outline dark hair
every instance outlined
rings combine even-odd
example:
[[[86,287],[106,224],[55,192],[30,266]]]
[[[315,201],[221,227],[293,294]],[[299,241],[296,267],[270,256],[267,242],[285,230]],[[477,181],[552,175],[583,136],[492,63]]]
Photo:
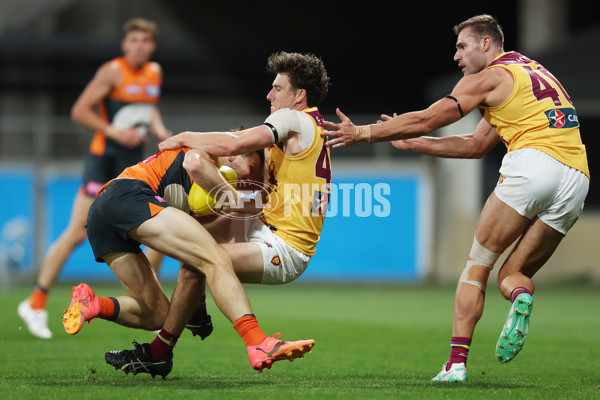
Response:
[[[259,149],[254,151],[259,157],[260,161],[260,165],[263,166],[265,162],[265,149]]]
[[[276,74],[286,74],[289,78],[291,84],[294,88],[307,90],[307,103],[309,107],[318,106],[326,97],[328,90],[329,78],[323,63],[321,59],[311,54],[307,54],[280,52],[272,54],[268,59],[267,64],[267,71]]]
[[[454,26],[454,33],[458,35],[465,27],[473,27],[473,32],[481,38],[487,35],[492,38],[492,42],[501,48],[503,48],[504,42],[504,35],[501,26],[495,18],[487,14],[482,14],[470,18]]]

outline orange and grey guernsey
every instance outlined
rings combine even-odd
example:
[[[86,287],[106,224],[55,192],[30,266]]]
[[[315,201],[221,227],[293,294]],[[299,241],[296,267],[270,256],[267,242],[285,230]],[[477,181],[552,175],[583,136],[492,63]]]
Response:
[[[127,114],[130,110],[137,115],[139,110],[134,109],[136,105],[144,105],[144,107],[158,104],[162,82],[162,78],[160,72],[160,67],[155,62],[147,62],[141,69],[136,69],[127,62],[124,57],[118,57],[110,61],[119,68],[121,77],[119,85],[109,92],[108,96],[99,104],[99,113],[101,118],[106,121],[113,123],[115,118],[119,112]],[[92,154],[100,156],[104,154],[106,147],[106,143],[108,139],[103,131],[96,131],[93,138],[89,149]],[[144,111],[142,120],[137,120],[138,116],[132,117],[125,115],[124,118],[133,118],[132,123],[129,127],[136,125],[147,129],[150,124],[150,118],[148,113]],[[114,126],[120,129],[125,127]]]
[[[185,205],[182,207],[172,203],[167,199],[176,197],[187,200],[187,196],[182,196],[183,193],[188,194],[193,182],[187,171],[183,167],[183,163],[185,155],[190,148],[178,148],[180,149],[162,151],[144,160],[133,166],[127,168],[116,178],[106,183],[97,193],[96,197],[109,185],[116,179],[133,179],[146,182],[157,194],[171,205],[181,209],[185,209]],[[157,213],[153,211],[152,213],[153,217]],[[178,195],[174,193],[178,191]]]
[[[285,154],[281,147],[276,144],[269,149],[269,183],[271,192],[268,198],[267,205],[263,209],[263,221],[279,236],[287,243],[297,250],[307,255],[314,255],[317,242],[319,241],[329,200],[331,180],[331,166],[329,149],[325,145],[320,133],[326,130],[323,119],[317,108],[310,108],[302,111],[312,119],[314,126],[314,136],[311,145],[300,153],[292,156]]]
[[[532,148],[540,150],[566,165],[582,172],[589,178],[589,172],[586,151],[581,139],[577,114],[570,98],[564,88],[554,76],[540,64],[516,52],[507,52],[498,56],[487,68],[504,68],[512,75],[514,82],[513,91],[503,103],[495,107],[480,106],[483,112],[483,117],[490,125],[494,126],[509,152],[523,148]]]

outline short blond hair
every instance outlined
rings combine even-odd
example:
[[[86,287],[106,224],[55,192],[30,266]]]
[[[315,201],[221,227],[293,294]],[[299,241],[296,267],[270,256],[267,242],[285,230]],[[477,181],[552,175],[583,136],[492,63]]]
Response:
[[[154,38],[158,32],[157,25],[155,22],[142,18],[134,18],[127,21],[123,26],[123,30],[124,36],[133,31],[140,31],[147,32],[151,33]]]

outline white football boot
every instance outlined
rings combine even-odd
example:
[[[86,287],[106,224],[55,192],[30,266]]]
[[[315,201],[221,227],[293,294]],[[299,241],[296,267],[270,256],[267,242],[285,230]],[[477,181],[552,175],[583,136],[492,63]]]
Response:
[[[467,382],[467,372],[466,367],[464,363],[456,363],[451,365],[450,369],[446,372],[446,367],[449,362],[445,362],[440,373],[432,379],[432,381],[445,382]]]
[[[30,332],[35,336],[44,339],[48,339],[52,338],[52,333],[48,327],[48,314],[46,310],[35,310],[31,308],[29,298],[19,304],[18,309],[18,314],[26,324]]]

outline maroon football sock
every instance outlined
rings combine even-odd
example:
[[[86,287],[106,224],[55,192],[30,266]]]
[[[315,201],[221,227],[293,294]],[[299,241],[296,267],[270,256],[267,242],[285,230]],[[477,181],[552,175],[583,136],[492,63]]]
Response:
[[[471,338],[463,337],[451,337],[451,351],[449,361],[446,366],[446,370],[449,370],[452,364],[459,363],[464,363],[466,367],[469,349],[471,344]]]
[[[514,301],[520,294],[525,293],[530,294],[531,296],[531,292],[526,288],[522,287],[516,287],[511,293],[511,302],[515,302]]]
[[[150,345],[152,358],[156,360],[159,360],[163,358],[172,353],[174,347],[178,340],[179,336],[170,333],[163,328],[154,340]]]

